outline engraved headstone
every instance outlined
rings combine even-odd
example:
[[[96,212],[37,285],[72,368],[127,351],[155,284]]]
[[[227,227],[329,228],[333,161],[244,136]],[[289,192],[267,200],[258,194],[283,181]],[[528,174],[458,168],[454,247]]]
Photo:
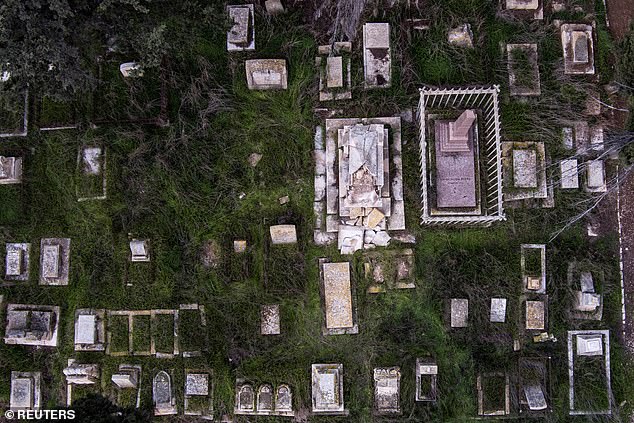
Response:
[[[323,263],[323,270],[324,291],[326,310],[326,327],[330,329],[347,328],[354,326],[352,309],[352,305],[349,262],[341,263]]]
[[[77,321],[77,328],[75,334],[75,344],[94,344],[96,339],[96,315],[79,315]]]
[[[209,375],[204,373],[187,373],[186,377],[185,388],[185,395],[190,395],[207,396],[209,393]]]
[[[537,152],[533,149],[513,149],[513,175],[514,185],[519,188],[537,188],[538,183],[537,178]]]
[[[272,244],[276,245],[281,244],[293,244],[297,243],[297,235],[295,225],[276,225],[270,227],[270,232]]]
[[[505,323],[506,313],[507,298],[492,298],[491,301],[490,317],[490,321],[496,323]]]
[[[601,334],[597,334],[595,335],[577,335],[576,340],[577,338],[576,347],[577,351],[577,355],[594,356],[603,355],[603,339]]]
[[[451,315],[450,319],[452,328],[460,328],[467,327],[468,323],[468,299],[457,299],[453,298],[451,301]]]
[[[279,307],[278,303],[273,305],[261,305],[261,335],[280,335],[280,322]]]
[[[273,389],[271,385],[267,384],[263,384],[258,388],[257,397],[257,410],[260,411],[265,411],[265,412],[273,410]]]

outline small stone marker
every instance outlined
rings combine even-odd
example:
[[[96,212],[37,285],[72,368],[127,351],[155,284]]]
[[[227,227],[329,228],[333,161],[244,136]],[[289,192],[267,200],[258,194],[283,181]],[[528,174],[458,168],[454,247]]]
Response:
[[[75,333],[75,344],[94,344],[96,339],[96,315],[79,315],[77,321],[77,327]]]
[[[209,375],[205,373],[186,373],[185,391],[185,395],[203,396],[207,396],[209,392]]]
[[[246,251],[247,247],[247,241],[245,240],[234,240],[233,243],[234,252],[237,253],[243,253]]]
[[[539,0],[506,0],[506,9],[517,10],[536,10],[539,6]]]
[[[254,410],[255,406],[255,394],[251,385],[246,384],[239,387],[237,395],[237,399],[236,403],[237,405],[237,409],[241,411],[250,411]]]
[[[263,384],[258,388],[257,397],[257,410],[260,412],[271,412],[273,409],[273,390],[271,385],[267,384]]]
[[[545,330],[545,301],[532,301],[528,300],[530,301],[526,301],[526,330]]]
[[[565,159],[560,162],[561,180],[561,189],[578,189],[579,187],[578,164],[577,159]]]
[[[252,90],[283,89],[287,89],[287,76],[286,61],[283,59],[251,59],[245,61],[245,66],[248,88]]]
[[[279,14],[284,12],[285,11],[281,1],[279,0],[266,0],[265,3],[265,7],[267,12],[271,15]]]
[[[524,392],[530,411],[536,411],[547,409],[547,405],[544,393],[540,385],[531,385],[527,386],[524,386]]]
[[[454,45],[465,48],[473,48],[473,35],[470,24],[466,23],[450,30],[448,34],[448,42]]]
[[[343,74],[343,58],[340,56],[336,56],[334,57],[328,57],[326,60],[326,84],[328,88],[339,88],[343,87],[344,83]]]
[[[274,304],[272,305],[262,305],[260,310],[261,322],[261,335],[278,335],[281,333],[280,326],[280,321],[279,304]]]
[[[468,326],[468,299],[457,299],[453,298],[451,301],[451,328],[462,328]]]
[[[507,299],[505,298],[492,298],[491,300],[490,321],[496,323],[505,323]]]
[[[227,51],[255,51],[254,4],[245,4],[243,5],[229,5],[227,8],[229,19],[233,25],[227,33]]]
[[[272,244],[276,245],[283,244],[293,244],[297,243],[297,235],[295,225],[276,225],[270,227],[270,232]]]
[[[277,410],[275,411],[288,412],[292,411],[292,393],[288,385],[282,384],[277,388],[275,408]]]
[[[120,65],[120,71],[123,76],[127,78],[130,77],[143,77],[144,73],[143,69],[135,62],[127,62]]]
[[[367,217],[367,227],[374,230],[385,217],[385,215],[377,208],[373,208]]]

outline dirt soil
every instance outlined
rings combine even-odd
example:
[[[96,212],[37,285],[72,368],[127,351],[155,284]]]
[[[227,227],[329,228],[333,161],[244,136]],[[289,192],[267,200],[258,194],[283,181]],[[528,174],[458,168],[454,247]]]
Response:
[[[621,41],[628,31],[632,22],[634,22],[634,0],[607,0],[607,12],[611,31],[616,40]]]

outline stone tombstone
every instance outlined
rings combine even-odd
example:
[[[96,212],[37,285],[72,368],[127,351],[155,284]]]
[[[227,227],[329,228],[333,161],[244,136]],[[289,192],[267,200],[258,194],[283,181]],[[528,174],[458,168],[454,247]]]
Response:
[[[468,299],[460,299],[453,298],[451,301],[451,314],[450,319],[452,328],[463,328],[468,326]]]
[[[245,4],[243,5],[231,5],[227,6],[228,15],[232,25],[230,29],[227,33],[227,51],[251,51],[255,50],[254,4]]]
[[[83,169],[84,173],[91,175],[96,175],[100,174],[101,170],[101,166],[102,156],[103,152],[101,147],[84,147],[82,150],[82,157]]]
[[[131,255],[130,256],[130,260],[133,262],[149,262],[150,258],[148,244],[148,240],[144,240],[133,239],[129,243]]]
[[[40,244],[40,285],[68,285],[69,274],[70,246],[70,239],[64,238],[42,238]]]
[[[56,347],[58,338],[59,320],[60,306],[17,304],[8,304],[6,310],[6,328],[4,336],[4,343],[14,345],[26,345]]]
[[[491,298],[490,317],[490,322],[499,323],[505,323],[506,315],[507,298]]]
[[[281,333],[280,326],[280,319],[279,304],[274,304],[272,305],[262,305],[260,310],[261,322],[261,331],[260,331],[262,335],[278,335]]]
[[[586,163],[586,168],[587,169],[586,176],[586,191],[591,192],[606,192],[607,190],[605,170],[604,161],[600,159],[592,160]]]
[[[273,387],[269,384],[263,384],[258,388],[257,395],[257,410],[260,412],[264,411],[265,412],[269,412],[273,411],[274,400],[273,397]]]
[[[537,188],[537,152],[533,149],[513,149],[512,155],[513,171],[513,179],[515,187],[524,188]]]
[[[296,229],[295,225],[275,225],[270,227],[270,231],[271,241],[273,245],[288,244],[293,244],[297,243],[297,236]]]
[[[135,390],[138,386],[138,373],[133,372],[129,372],[123,373],[115,373],[111,375],[111,380],[118,388],[123,389],[130,388]]]
[[[545,301],[535,301],[528,300],[526,303],[526,330],[545,330]]]
[[[57,278],[60,276],[61,260],[61,249],[60,245],[44,245],[42,251],[42,273],[43,277],[48,278]]]
[[[159,371],[153,379],[153,385],[152,389],[154,406],[154,414],[158,416],[163,415],[172,415],[177,413],[174,396],[172,383],[170,375],[164,371]]]
[[[577,23],[563,23],[560,28],[564,59],[564,70],[565,74],[578,75],[591,74],[595,74],[594,56],[593,25]]]
[[[390,36],[390,25],[387,23],[366,23],[363,27],[364,74],[365,88],[383,87],[387,87],[391,86],[391,59]]]
[[[400,413],[400,379],[401,375],[399,367],[388,367],[384,368],[374,368],[374,399],[376,412],[379,414],[396,414]]]
[[[285,10],[281,0],[266,0],[265,3],[265,7],[268,14],[273,15],[284,13]]]
[[[119,68],[122,75],[127,78],[130,77],[142,77],[144,74],[144,72],[140,65],[135,62],[127,62],[121,64]]]
[[[350,54],[352,50],[352,44],[349,42],[335,42],[335,43],[318,47],[318,56],[314,59],[319,72],[319,100],[324,101],[348,99],[352,99],[351,84],[351,61]]]
[[[565,159],[560,162],[561,182],[561,189],[578,189],[579,185],[578,164],[577,159]]]
[[[81,364],[72,359],[69,358],[67,366],[63,371],[66,378],[67,384],[83,385],[94,384],[98,381],[100,372],[98,364]]]
[[[581,272],[580,275],[580,283],[581,291],[583,292],[590,293],[594,293],[595,291],[593,277],[591,272]]]
[[[5,273],[5,279],[8,280],[24,281],[28,280],[29,272],[29,265],[30,243],[7,243],[6,246]]]
[[[506,9],[515,10],[534,10],[538,9],[539,5],[539,0],[505,0]]]
[[[326,84],[328,88],[341,88],[344,86],[343,67],[343,58],[340,56],[336,56],[332,57],[328,57],[326,60]]]
[[[248,87],[250,90],[287,89],[287,72],[285,59],[250,59],[245,61],[245,67]]]
[[[287,385],[283,384],[278,387],[276,391],[275,402],[275,410],[285,412],[292,411],[292,393],[290,387]]]
[[[13,411],[24,410],[39,410],[41,405],[41,372],[24,372],[12,371],[11,374],[9,409]]]
[[[524,394],[530,410],[535,411],[545,410],[547,407],[546,399],[543,391],[541,385],[529,385],[523,387]]]
[[[92,314],[88,314],[84,315],[79,315],[77,319],[75,334],[75,344],[94,344],[96,340],[96,336],[97,316]]]
[[[343,381],[342,376],[343,368],[343,364],[314,364],[311,366],[312,392],[312,410],[313,414],[346,414],[343,399]]]
[[[590,356],[596,356],[603,355],[603,338],[601,334],[594,334],[590,335],[576,335],[576,345],[577,355]]]
[[[255,394],[253,388],[250,384],[244,384],[238,388],[236,403],[236,408],[241,411],[253,411],[255,408]]]
[[[349,262],[343,262],[341,263],[325,263],[322,265],[326,314],[326,329],[332,329],[352,328],[354,326],[352,304],[350,274]]]
[[[415,400],[421,402],[432,402],[437,400],[437,388],[438,366],[435,361],[429,359],[417,358],[416,361],[416,391]]]
[[[185,395],[190,396],[208,396],[209,392],[209,375],[205,373],[187,373],[185,383]]]
[[[22,176],[22,158],[16,157],[10,157],[0,156],[0,185],[5,184],[16,184],[21,182]]]

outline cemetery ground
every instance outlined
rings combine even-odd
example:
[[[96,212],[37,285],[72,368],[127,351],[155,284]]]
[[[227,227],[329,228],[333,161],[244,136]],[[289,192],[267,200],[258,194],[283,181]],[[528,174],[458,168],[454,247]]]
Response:
[[[156,100],[143,105],[142,115],[127,91],[106,80],[107,92],[95,94],[90,107],[60,114],[77,116],[79,128],[48,132],[31,130],[27,138],[3,140],[0,151],[25,157],[24,183],[0,187],[0,244],[17,241],[32,242],[32,257],[38,257],[40,237],[72,238],[69,286],[38,286],[37,260],[33,260],[29,282],[0,287],[5,302],[62,306],[58,349],[38,350],[0,343],[0,405],[9,403],[10,369],[42,370],[47,408],[62,404],[65,385],[63,370],[69,357],[101,365],[100,390],[114,399],[109,377],[121,363],[142,365],[141,407],[151,413],[153,373],[171,369],[178,404],[182,404],[184,369],[213,368],[215,415],[232,414],[236,379],[291,385],[298,419],[308,418],[311,400],[310,369],[311,363],[343,363],[345,402],[349,418],[310,417],[310,421],[390,421],[373,415],[373,367],[398,365],[401,369],[401,421],[464,421],[477,414],[476,375],[505,370],[516,381],[519,357],[551,356],[552,413],[544,418],[549,421],[569,421],[566,334],[570,329],[610,329],[614,421],[632,414],[634,405],[634,366],[621,343],[621,303],[617,228],[603,227],[599,238],[588,238],[584,219],[551,240],[552,235],[579,211],[577,201],[586,194],[557,191],[555,209],[507,209],[507,221],[484,229],[438,229],[419,226],[419,151],[415,123],[403,122],[404,187],[407,229],[415,235],[416,288],[368,295],[361,253],[341,257],[335,245],[321,248],[313,243],[313,149],[315,126],[320,123],[315,61],[318,43],[301,25],[301,10],[270,18],[257,14],[258,53],[227,54],[223,7],[196,23],[185,11],[174,5],[167,29],[185,40],[161,65],[166,93],[154,81],[147,89]],[[556,30],[526,22],[495,19],[495,6],[484,1],[431,1],[435,23],[425,35],[409,33],[404,27],[405,7],[386,8],[368,19],[392,24],[393,80],[391,89],[362,91],[361,42],[353,43],[353,98],[332,107],[351,117],[397,115],[416,106],[420,85],[496,83],[509,93],[501,42],[536,42],[539,46],[543,104],[539,107],[501,95],[502,135],[504,140],[544,140],[553,160],[563,157],[560,135],[548,114],[554,110],[574,116],[583,97],[571,81],[555,77],[562,51]],[[100,353],[73,352],[74,309],[82,308],[117,310],[174,309],[189,302],[205,305],[207,325],[181,334],[181,341],[203,344],[200,358],[117,357]],[[358,335],[323,336],[318,258],[351,262],[353,289],[359,324]],[[558,342],[534,344],[522,325],[520,244],[547,244],[548,330]],[[601,322],[572,321],[567,314],[573,294],[566,281],[567,264],[574,259],[604,271],[604,316]],[[107,147],[107,200],[77,202],[77,148],[96,143]],[[248,91],[244,75],[244,58],[286,58],[289,71],[288,91]],[[440,368],[436,405],[414,403],[416,357],[435,357]],[[601,80],[610,81],[615,47],[599,18],[597,59]],[[446,43],[446,29],[461,21],[471,21],[478,50],[461,50]],[[281,336],[259,335],[261,304],[281,304]],[[449,298],[469,298],[469,326],[461,330],[449,330],[447,303]],[[271,245],[268,228],[275,224],[295,224],[298,230],[297,245]],[[132,237],[150,240],[151,263],[129,263],[129,241]],[[506,323],[489,323],[489,306],[491,297],[508,298]],[[168,99],[166,114],[170,125],[134,125],[128,120],[151,120],[160,115],[163,96]],[[201,258],[208,239],[220,244],[220,252],[206,266]],[[581,397],[601,408],[606,399],[595,396],[593,383],[581,387]],[[233,253],[233,240],[247,240],[246,253]],[[148,339],[136,332],[133,342],[146,349]],[[169,344],[169,330],[160,330],[157,341]],[[263,154],[255,167],[246,160],[254,152]],[[578,18],[573,12],[562,12],[561,19]],[[256,421],[285,421],[274,417],[258,417]],[[521,341],[521,351],[514,351],[513,340]],[[87,122],[109,120],[92,128]],[[282,196],[289,196],[289,203],[279,204]],[[601,2],[596,4],[599,17],[603,12]],[[105,72],[107,79],[121,76]]]

